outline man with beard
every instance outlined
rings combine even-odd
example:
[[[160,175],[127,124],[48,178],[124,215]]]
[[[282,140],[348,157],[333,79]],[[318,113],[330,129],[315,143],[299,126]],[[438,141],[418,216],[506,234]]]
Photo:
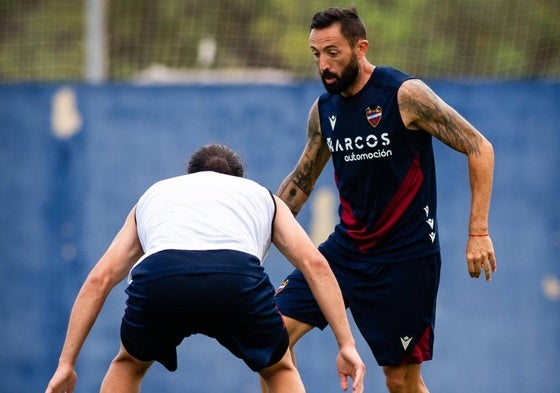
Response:
[[[327,91],[311,107],[308,120],[306,145],[296,166],[282,183],[277,193],[296,215],[308,198],[327,161],[332,157],[334,177],[340,200],[339,212],[340,220],[329,237],[319,248],[331,265],[357,325],[385,374],[389,392],[428,392],[421,374],[421,362],[432,359],[436,302],[441,266],[436,213],[436,183],[432,136],[466,156],[472,197],[468,231],[465,235],[467,268],[470,277],[478,278],[483,274],[488,282],[496,268],[496,261],[488,227],[494,160],[493,147],[484,136],[421,81],[392,68],[372,65],[366,58],[368,47],[365,28],[354,7],[332,8],[316,13],[312,18],[309,40],[312,53]],[[282,284],[276,297],[280,311],[284,315],[292,349],[296,342],[313,327],[324,328],[327,324],[317,305],[301,272],[295,270]]]

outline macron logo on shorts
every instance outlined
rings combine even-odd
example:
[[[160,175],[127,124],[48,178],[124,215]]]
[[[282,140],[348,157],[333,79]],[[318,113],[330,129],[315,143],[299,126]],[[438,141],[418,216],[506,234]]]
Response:
[[[406,337],[400,337],[401,343],[405,351],[408,347],[412,339],[412,337],[404,336]]]

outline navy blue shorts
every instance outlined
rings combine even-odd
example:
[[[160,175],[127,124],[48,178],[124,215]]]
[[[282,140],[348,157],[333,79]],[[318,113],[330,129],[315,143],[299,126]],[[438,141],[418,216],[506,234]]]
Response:
[[[256,258],[244,253],[226,250],[210,251],[183,251],[169,250],[157,253],[147,258],[132,271],[132,283],[125,289],[128,296],[127,305],[121,326],[121,340],[127,351],[141,361],[158,361],[171,371],[177,370],[177,359],[176,348],[184,338],[194,334],[203,334],[215,339],[237,357],[242,359],[255,372],[278,362],[286,352],[288,345],[288,335],[274,300],[274,289],[268,277]]]
[[[437,294],[439,283],[441,260],[439,253],[410,261],[397,263],[389,263],[361,264],[361,268],[349,268],[353,261],[322,244],[320,249],[329,262],[341,288],[346,306],[351,312],[356,324],[380,366],[395,366],[407,364],[419,363],[432,358]],[[296,269],[282,284],[277,291],[276,301],[281,313],[286,316],[322,329],[326,327],[327,323],[316,302],[301,272]],[[343,261],[348,265],[342,265],[339,261]]]

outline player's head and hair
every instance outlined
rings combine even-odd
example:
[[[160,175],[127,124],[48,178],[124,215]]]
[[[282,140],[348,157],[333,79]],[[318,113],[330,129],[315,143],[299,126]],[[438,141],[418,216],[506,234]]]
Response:
[[[188,174],[204,171],[212,171],[224,174],[240,177],[244,177],[245,164],[240,155],[228,146],[221,144],[210,144],[201,147],[193,154],[189,161],[186,169]]]
[[[334,7],[315,13],[310,24],[310,30],[327,28],[334,24],[339,24],[342,35],[347,39],[352,47],[361,39],[367,39],[365,25],[358,15],[357,10],[355,6],[350,6],[344,8]]]

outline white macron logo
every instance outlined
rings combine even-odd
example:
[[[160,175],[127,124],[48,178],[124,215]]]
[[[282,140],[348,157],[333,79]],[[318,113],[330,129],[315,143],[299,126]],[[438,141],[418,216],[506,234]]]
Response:
[[[330,124],[331,124],[331,128],[334,132],[334,130],[336,123],[337,118],[336,115],[331,115],[329,118]]]
[[[402,345],[404,349],[405,350],[406,350],[410,343],[412,339],[412,337],[405,336],[400,338]]]
[[[432,230],[434,227],[434,219],[432,218],[430,218],[426,220],[426,222],[430,227]]]

